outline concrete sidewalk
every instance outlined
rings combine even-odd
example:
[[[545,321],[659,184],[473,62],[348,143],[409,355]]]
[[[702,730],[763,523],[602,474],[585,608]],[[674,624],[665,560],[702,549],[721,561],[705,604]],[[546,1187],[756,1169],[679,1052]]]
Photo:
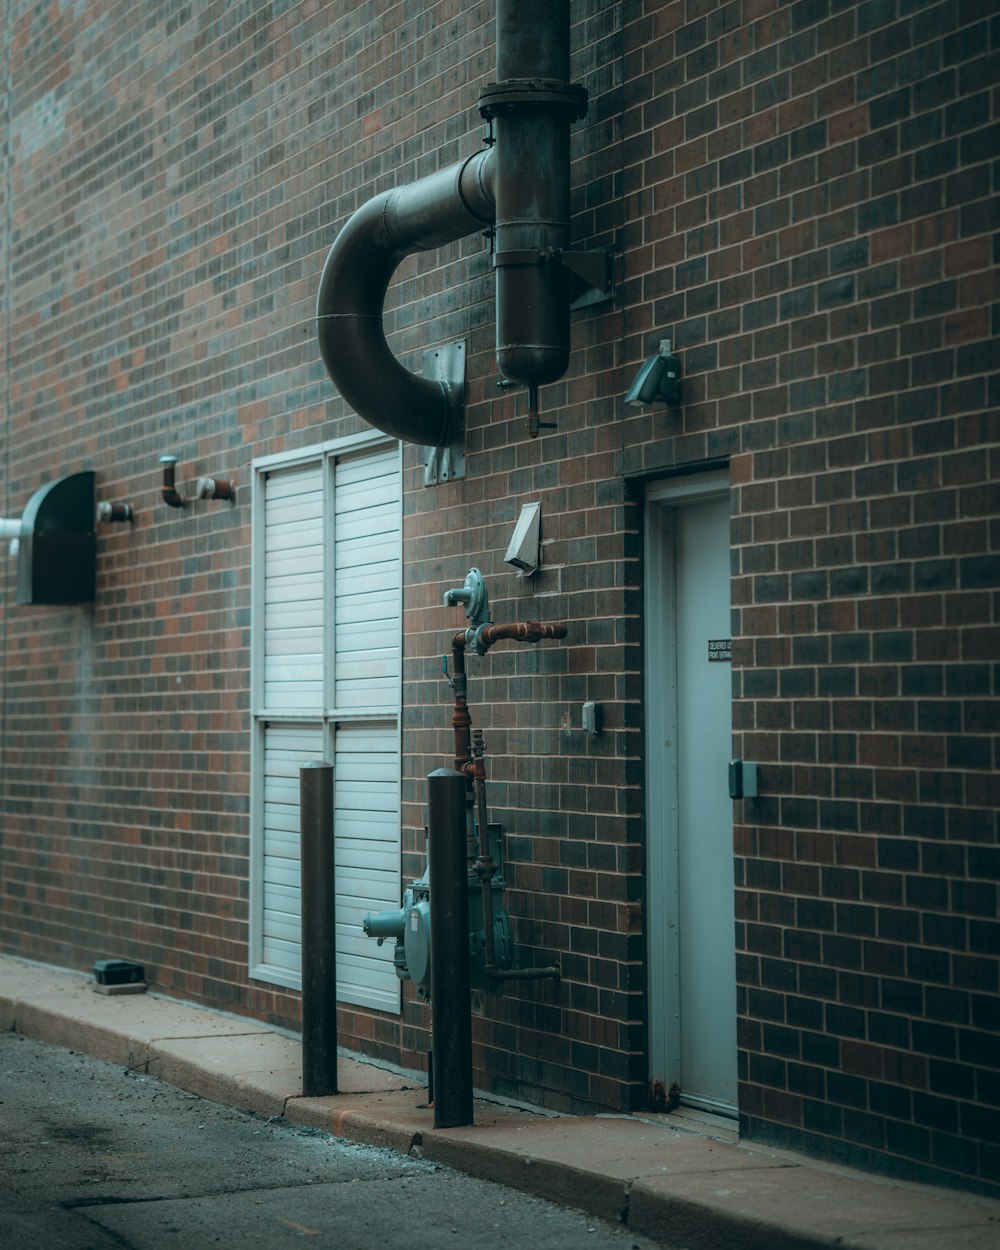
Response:
[[[680,1250],[815,1250],[819,1247],[865,1250],[987,1250],[1000,1248],[1000,1202],[927,1187],[891,1182],[764,1147],[737,1144],[725,1133],[677,1117],[551,1116],[477,1099],[474,1127],[435,1129],[423,1084],[354,1057],[339,1059],[339,1095],[322,1098],[301,1097],[301,1042],[255,1021],[226,1016],[149,993],[109,997],[95,992],[92,977],[0,956],[0,1028],[150,1074],[214,1101],[318,1129],[355,1142],[417,1153],[456,1169],[584,1210]]]

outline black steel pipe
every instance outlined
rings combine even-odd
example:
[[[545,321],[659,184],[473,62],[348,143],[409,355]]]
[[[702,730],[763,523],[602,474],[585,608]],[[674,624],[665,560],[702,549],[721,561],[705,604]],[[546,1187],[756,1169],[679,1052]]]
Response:
[[[320,348],[326,368],[345,400],[368,422],[393,437],[421,445],[441,446],[456,434],[462,415],[462,402],[447,383],[410,373],[395,357],[387,344],[382,321],[386,290],[397,267],[406,256],[460,239],[493,223],[492,149],[412,183],[381,194],[366,202],[346,223],[328,253],[318,293],[317,324]]]
[[[429,876],[431,947],[431,994],[433,1049],[434,1127],[454,1127],[473,1124],[473,1109],[468,886],[466,828],[466,779],[461,772],[442,768],[428,775]]]
[[[333,765],[319,760],[300,767],[300,812],[302,987],[302,1080],[304,1096],[323,1096],[338,1093],[337,1040],[336,896],[335,879],[333,808]]]
[[[495,183],[496,349],[498,366],[505,377],[535,390],[541,385],[564,375],[569,361],[569,275],[560,260],[570,241],[569,123],[587,112],[587,92],[569,83],[569,0],[497,0],[497,82],[488,84],[480,94],[479,111],[495,124],[497,160]]]
[[[459,436],[464,402],[448,383],[412,374],[391,354],[381,320],[386,291],[397,266],[406,255],[454,241],[495,222],[497,364],[506,378],[528,386],[531,434],[538,434],[537,388],[564,375],[569,359],[569,277],[561,258],[570,241],[569,124],[586,113],[587,92],[568,82],[570,0],[497,0],[497,80],[480,93],[479,110],[495,127],[496,147],[411,184],[374,196],[349,219],[330,249],[321,280],[317,306],[317,324],[322,360],[343,397],[366,421],[395,438],[422,445],[443,446]]]

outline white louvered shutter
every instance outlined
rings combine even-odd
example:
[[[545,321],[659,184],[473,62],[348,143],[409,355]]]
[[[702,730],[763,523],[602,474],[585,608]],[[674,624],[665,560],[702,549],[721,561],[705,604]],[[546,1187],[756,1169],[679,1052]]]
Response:
[[[337,908],[338,999],[396,1012],[401,1001],[389,943],[381,947],[363,935],[363,913],[400,906],[400,798],[399,717],[401,666],[400,472],[398,448],[390,447],[271,470],[263,480],[262,604],[263,652],[257,686],[259,853],[254,861],[261,880],[252,892],[259,902],[256,976],[295,986],[301,979],[301,937],[299,771],[304,763],[324,758],[334,762],[334,819]]]
[[[335,574],[334,643],[336,660],[334,703],[338,709],[377,708],[398,709],[400,694],[400,582],[399,469],[397,450],[339,461],[335,470],[334,510]]]
[[[264,651],[263,704],[268,711],[322,712],[324,661],[324,505],[322,465],[318,463],[269,475],[265,487],[264,550]]]
[[[298,974],[301,968],[300,823],[300,786],[299,771],[303,763],[323,757],[323,731],[321,726],[275,723],[264,727],[264,769],[263,958],[265,963]]]
[[[341,724],[336,735],[335,778],[335,868],[337,887],[338,982],[355,987],[353,999],[386,1010],[399,1010],[399,984],[392,964],[393,942],[379,947],[361,928],[363,914],[400,907],[400,792],[398,732],[395,724]]]

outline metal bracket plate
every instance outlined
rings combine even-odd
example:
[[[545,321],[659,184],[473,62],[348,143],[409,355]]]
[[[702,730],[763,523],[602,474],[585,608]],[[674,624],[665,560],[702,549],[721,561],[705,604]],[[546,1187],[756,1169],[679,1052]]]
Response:
[[[614,292],[614,280],[613,275],[614,253],[609,249],[602,251],[565,251],[562,255],[562,263],[573,275],[571,286],[571,309],[577,309],[611,300]]]
[[[454,428],[449,431],[449,442],[445,445],[426,448],[424,471],[424,486],[430,486],[465,477],[464,428],[466,366],[466,342],[462,340],[422,353],[422,373],[424,377],[449,384],[459,416]]]

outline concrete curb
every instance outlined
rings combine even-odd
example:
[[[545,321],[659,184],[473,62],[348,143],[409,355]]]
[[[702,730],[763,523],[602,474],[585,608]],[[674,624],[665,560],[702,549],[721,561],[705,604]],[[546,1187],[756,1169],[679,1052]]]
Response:
[[[889,1181],[765,1148],[727,1142],[679,1126],[676,1121],[622,1117],[554,1117],[476,1099],[474,1126],[436,1130],[424,1090],[401,1075],[344,1055],[338,1062],[338,1095],[322,1099],[301,1096],[301,1042],[253,1021],[227,1016],[150,994],[119,996],[96,994],[88,977],[0,955],[0,1028],[150,1074],[201,1097],[365,1144],[421,1156],[476,1177],[489,1179],[628,1227],[650,1239],[689,1250],[934,1250],[995,1250],[1000,1243],[1000,1201]]]

